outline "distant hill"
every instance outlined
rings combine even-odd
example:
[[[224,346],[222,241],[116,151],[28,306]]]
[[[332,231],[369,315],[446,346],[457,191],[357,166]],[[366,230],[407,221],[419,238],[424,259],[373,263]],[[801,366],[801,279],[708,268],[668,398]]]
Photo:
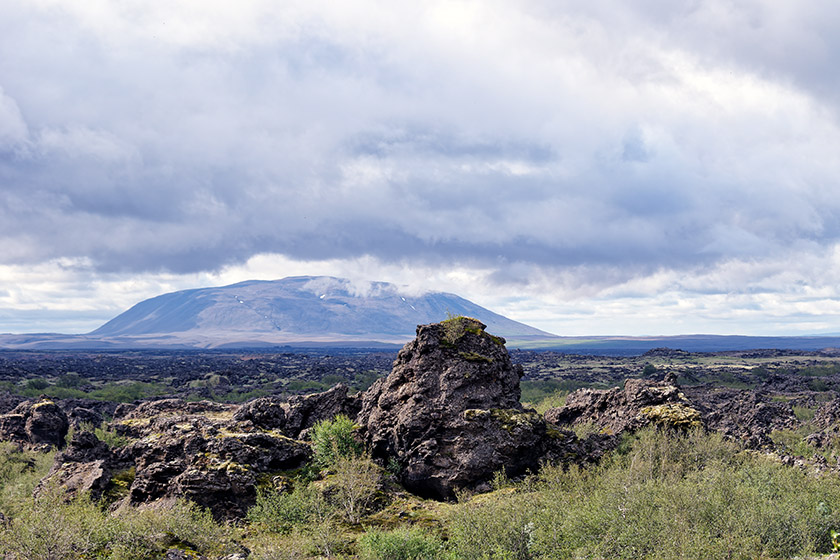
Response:
[[[227,286],[195,289],[168,293],[142,301],[88,334],[74,335],[51,333],[0,334],[0,349],[131,349],[154,348],[184,349],[227,348],[275,348],[279,346],[306,348],[397,348],[415,336],[416,325],[442,321],[448,314],[474,317],[487,324],[487,332],[507,338],[507,347],[583,354],[638,355],[652,349],[664,347],[694,352],[714,352],[731,350],[776,349],[811,351],[828,349],[840,355],[840,336],[786,337],[722,336],[709,335],[560,337],[512,320],[451,293],[432,293],[416,296],[405,294],[395,285],[381,282],[359,285],[341,278],[302,276],[273,281],[247,281]]]
[[[345,343],[356,342],[401,343],[413,337],[417,325],[440,321],[449,314],[475,317],[486,324],[489,332],[504,337],[545,338],[553,335],[507,318],[451,293],[430,293],[418,296],[405,295],[394,285],[380,282],[357,286],[344,278],[302,276],[273,281],[248,281],[222,287],[205,288],[173,292],[142,301],[89,334],[84,338],[106,340],[122,346],[130,339],[138,344],[205,347],[308,343]]]

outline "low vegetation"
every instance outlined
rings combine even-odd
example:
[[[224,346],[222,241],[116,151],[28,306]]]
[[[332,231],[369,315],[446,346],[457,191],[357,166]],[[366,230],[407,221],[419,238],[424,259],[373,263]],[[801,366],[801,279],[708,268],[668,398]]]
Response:
[[[463,492],[454,503],[429,502],[406,493],[398,484],[399,463],[383,467],[372,462],[354,435],[356,426],[346,416],[319,423],[309,431],[315,457],[310,465],[293,472],[273,473],[259,484],[257,500],[244,519],[234,524],[219,523],[206,511],[184,500],[144,510],[126,506],[112,513],[108,505],[124,496],[134,470],[119,475],[128,482],[114,489],[98,504],[84,496],[68,501],[58,489],[46,487],[32,494],[54,461],[54,454],[23,451],[14,445],[0,442],[0,559],[162,559],[169,549],[180,549],[187,558],[217,559],[250,549],[249,560],[360,558],[367,560],[536,560],[569,558],[722,559],[816,558],[834,551],[833,534],[840,531],[840,477],[828,469],[819,472],[814,465],[834,465],[840,455],[840,440],[817,444],[805,437],[817,431],[813,423],[818,404],[833,397],[840,384],[838,358],[657,355],[623,361],[606,357],[561,357],[520,353],[513,360],[525,364],[521,401],[541,412],[562,405],[567,394],[581,387],[604,388],[633,375],[676,373],[685,388],[714,381],[725,387],[759,387],[776,376],[814,391],[807,400],[785,393],[773,394],[771,402],[790,403],[800,427],[775,430],[769,435],[778,450],[811,461],[804,466],[786,466],[774,455],[744,449],[739,443],[694,428],[678,433],[651,427],[627,438],[596,466],[578,467],[545,466],[541,472],[513,481],[498,476],[490,493],[473,495]],[[19,395],[80,396],[121,402],[166,393],[193,399],[208,398],[237,402],[263,394],[285,394],[322,390],[342,381],[359,390],[372,383],[393,358],[358,363],[345,357],[305,358],[293,355],[265,366],[259,359],[217,357],[204,361],[189,356],[195,373],[183,377],[154,374],[122,378],[93,378],[73,372],[83,364],[70,364],[59,374],[40,371],[35,376],[3,380],[3,387]],[[127,442],[105,424],[83,426],[115,449]],[[284,360],[308,365],[306,376],[283,377]],[[151,358],[111,358],[104,359],[125,368],[151,364]],[[598,432],[598,426],[583,423],[574,428],[580,438]],[[453,341],[464,334],[462,318],[451,317]]]
[[[20,451],[5,443],[0,451],[0,508],[6,520],[0,527],[0,552],[14,559],[154,559],[172,547],[214,559],[248,548],[254,560],[305,558],[360,558],[368,560],[522,560],[578,558],[723,559],[803,558],[832,552],[832,531],[840,530],[840,476],[785,466],[771,456],[748,450],[720,436],[693,429],[679,433],[650,428],[625,438],[619,448],[598,465],[587,468],[546,466],[541,473],[513,482],[498,476],[492,493],[460,496],[456,504],[439,504],[414,498],[400,490],[391,475],[371,462],[352,442],[352,426],[345,418],[319,424],[313,432],[317,455],[325,453],[311,472],[291,473],[282,485],[265,488],[241,525],[215,523],[209,513],[185,501],[145,511],[125,507],[115,514],[83,496],[68,502],[57,488],[42,488],[37,499],[30,497],[52,456]]]

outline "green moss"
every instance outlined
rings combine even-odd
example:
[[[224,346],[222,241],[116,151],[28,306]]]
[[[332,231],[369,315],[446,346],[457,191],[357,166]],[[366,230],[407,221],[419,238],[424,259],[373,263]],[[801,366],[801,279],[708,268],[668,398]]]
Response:
[[[518,428],[529,427],[542,422],[541,416],[534,411],[521,411],[514,409],[492,409],[488,410],[480,409],[469,409],[464,411],[463,416],[466,421],[473,421],[485,419],[491,419],[499,423],[506,431],[511,432]]]
[[[492,363],[493,359],[489,357],[473,352],[459,352],[458,356],[459,355],[462,359],[473,362],[486,363]]]
[[[551,439],[558,441],[567,441],[573,439],[574,436],[547,425],[546,430],[546,436]]]
[[[275,429],[259,429],[257,432],[264,434],[276,440],[280,440],[287,443],[307,444],[306,443],[287,436]],[[243,432],[222,428],[213,437],[218,439],[235,438],[244,439],[254,434],[256,432]]]
[[[112,476],[107,488],[103,494],[103,502],[107,504],[111,504],[119,501],[125,498],[129,494],[130,488],[136,476],[135,466],[131,468],[116,472]]]
[[[483,334],[485,334],[496,344],[500,346],[504,346],[505,342],[503,338],[485,333]]]
[[[640,411],[640,415],[646,416],[652,423],[664,426],[685,429],[702,427],[701,417],[699,412],[693,408],[679,403],[671,403],[645,407]]]
[[[49,405],[54,405],[55,403],[51,400],[43,400],[33,405],[31,408],[33,410],[37,408]]]
[[[490,416],[491,412],[489,410],[481,409],[466,409],[463,414],[465,420],[470,421],[478,420]]]
[[[792,408],[795,415],[800,421],[805,422],[810,422],[815,417],[816,411],[816,407],[797,406],[793,406]]]
[[[245,473],[249,471],[249,466],[238,463],[229,459],[222,461],[214,461],[212,460],[204,467],[208,470],[224,471],[230,473]]]

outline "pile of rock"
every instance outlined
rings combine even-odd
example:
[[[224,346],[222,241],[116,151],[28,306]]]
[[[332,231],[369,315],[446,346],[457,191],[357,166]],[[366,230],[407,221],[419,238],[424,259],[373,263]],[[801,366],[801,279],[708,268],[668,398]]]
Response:
[[[66,414],[56,403],[48,399],[42,399],[37,401],[25,401],[20,403],[9,413],[0,415],[0,440],[11,441],[30,448],[51,447],[63,448],[69,427],[69,422]]]
[[[545,420],[533,410],[524,410],[519,401],[521,368],[513,366],[502,339],[485,333],[485,325],[474,319],[456,318],[443,323],[419,326],[416,338],[400,351],[390,374],[373,385],[362,397],[362,408],[357,420],[362,435],[374,458],[398,463],[402,484],[417,495],[443,499],[453,497],[456,490],[467,488],[484,489],[494,473],[504,470],[509,476],[517,476],[529,470],[536,471],[541,458],[553,448],[576,438],[558,433],[556,438],[548,437]]]

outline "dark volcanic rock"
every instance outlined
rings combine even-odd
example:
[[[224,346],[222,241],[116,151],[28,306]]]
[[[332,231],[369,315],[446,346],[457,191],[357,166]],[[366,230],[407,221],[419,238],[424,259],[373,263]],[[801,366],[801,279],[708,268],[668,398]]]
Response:
[[[126,500],[132,504],[142,504],[161,499],[184,497],[210,509],[217,519],[241,518],[255,502],[257,478],[264,474],[300,467],[312,454],[308,444],[289,438],[276,429],[256,426],[251,413],[238,414],[242,407],[208,402],[189,403],[178,399],[163,399],[144,403],[134,408],[120,420],[110,425],[121,434],[134,440],[125,447],[112,450],[90,433],[82,432],[75,435],[72,443],[65,453],[60,454],[48,478],[74,491],[90,491],[95,498],[106,492],[115,473],[133,469]],[[248,410],[266,410],[264,406],[258,405]],[[235,416],[246,416],[247,420],[239,421]]]
[[[708,427],[730,437],[744,441],[748,446],[756,448],[772,444],[769,436],[771,431],[779,429],[794,429],[800,424],[788,402],[772,402],[768,394],[761,391],[743,390],[706,390],[699,388],[688,391],[692,401],[701,413],[704,421]]]
[[[58,448],[64,447],[64,441],[69,428],[69,422],[67,416],[61,408],[52,401],[46,399],[36,402],[24,401],[14,408],[10,413],[0,416],[0,440],[4,440],[36,446],[41,445],[48,445]]]
[[[806,441],[810,444],[818,448],[833,446],[840,437],[840,398],[835,398],[834,400],[821,404],[816,413],[812,422],[814,426],[818,428],[818,431],[807,436]]]
[[[26,399],[18,395],[13,394],[6,391],[0,391],[0,414],[5,414],[11,411],[23,401]]]
[[[592,423],[608,433],[617,435],[627,430],[635,430],[652,422],[660,421],[677,426],[699,425],[699,414],[695,411],[677,386],[668,383],[637,379],[628,379],[623,387],[606,390],[580,389],[568,395],[565,406],[549,409],[545,414],[546,421],[557,426]]]
[[[287,416],[283,432],[291,437],[299,437],[303,439],[307,437],[306,431],[315,425],[319,421],[331,419],[338,415],[342,414],[351,418],[355,417],[361,408],[361,404],[358,398],[348,397],[348,387],[343,384],[338,384],[327,391],[304,396],[294,396],[289,399]]]
[[[139,439],[124,450],[122,454],[131,457],[136,469],[136,477],[130,489],[129,499],[131,503],[143,503],[166,497],[186,497],[212,511],[217,518],[241,518],[256,499],[256,481],[259,474],[296,468],[309,458],[311,451],[307,444],[289,438],[278,431],[257,429],[251,421],[238,422],[233,418],[238,407],[207,402],[197,403],[178,403],[169,398],[166,402],[146,403],[137,407],[121,424],[129,427]]]
[[[107,444],[101,441],[91,432],[81,431],[75,433],[68,447],[61,453],[56,456],[53,466],[36,490],[36,494],[53,483],[63,486],[71,495],[77,495],[85,492],[89,493],[92,500],[96,501],[100,499],[109,486],[113,473],[128,466],[111,451]]]
[[[840,423],[840,398],[836,398],[821,405],[816,412],[812,423],[817,427],[824,430],[833,425]]]
[[[411,491],[423,496],[450,499],[458,488],[482,488],[494,473],[503,469],[511,476],[520,475],[528,469],[537,469],[539,460],[546,450],[546,424],[536,412],[523,410],[519,402],[521,368],[513,367],[502,339],[486,334],[483,324],[473,319],[463,318],[417,327],[417,337],[400,351],[390,374],[377,382],[364,394],[362,409],[357,419],[363,436],[375,458],[396,460],[400,464],[402,483]]]
[[[267,429],[283,429],[286,423],[286,409],[287,405],[275,397],[263,397],[244,403],[234,415],[232,419],[242,422],[249,421],[256,427]]]
[[[94,427],[99,427],[103,421],[103,416],[99,413],[97,411],[82,407],[75,407],[70,411],[69,418],[70,423],[76,428],[78,428],[83,425],[90,425]]]

